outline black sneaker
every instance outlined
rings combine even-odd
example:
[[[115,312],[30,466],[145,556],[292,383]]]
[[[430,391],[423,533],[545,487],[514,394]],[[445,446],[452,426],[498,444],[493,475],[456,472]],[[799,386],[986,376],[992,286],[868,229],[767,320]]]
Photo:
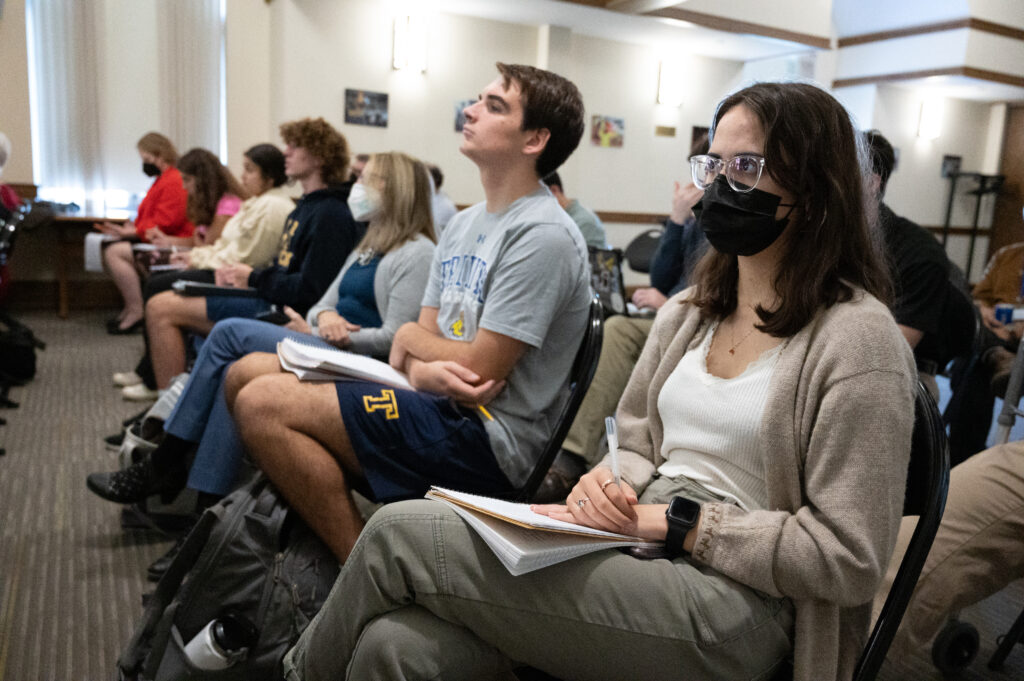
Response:
[[[179,536],[172,547],[164,554],[147,567],[147,579],[152,582],[159,582],[179,552],[190,532],[186,531]]]
[[[108,436],[104,438],[105,445],[108,450],[116,452],[120,451],[120,449],[125,437],[124,429],[116,433]]]
[[[136,529],[156,531],[175,538],[182,532],[186,532],[196,521],[198,514],[188,514],[152,513],[144,509],[142,504],[132,504],[121,507],[121,528],[126,529]]]
[[[136,503],[156,494],[160,494],[164,503],[169,503],[186,484],[186,472],[183,467],[177,474],[160,476],[155,472],[150,458],[147,457],[125,469],[112,472],[98,472],[87,475],[87,485],[90,490],[102,498],[116,503],[127,504]]]

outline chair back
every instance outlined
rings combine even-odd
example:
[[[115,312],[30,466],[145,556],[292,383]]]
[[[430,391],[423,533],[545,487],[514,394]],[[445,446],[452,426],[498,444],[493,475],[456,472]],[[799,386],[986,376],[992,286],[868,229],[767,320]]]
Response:
[[[645,231],[633,239],[627,246],[624,252],[625,258],[632,270],[643,273],[649,273],[652,260],[660,242],[663,230],[659,228]]]
[[[918,381],[915,399],[915,419],[903,514],[920,517],[879,616],[859,659],[854,674],[854,681],[871,681],[875,679],[898,628],[913,592],[937,531],[945,505],[949,482],[949,455],[948,444],[938,408],[926,389]]]
[[[603,337],[603,314],[601,300],[595,295],[591,300],[588,320],[584,335],[571,368],[568,390],[568,395],[551,435],[526,482],[509,497],[516,501],[528,503],[536,493],[560,449],[594,375],[600,354]]]

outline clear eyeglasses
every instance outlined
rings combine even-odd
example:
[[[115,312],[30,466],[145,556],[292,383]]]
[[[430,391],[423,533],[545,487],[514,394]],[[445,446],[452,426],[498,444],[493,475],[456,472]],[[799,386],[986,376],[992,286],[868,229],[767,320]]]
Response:
[[[763,157],[752,154],[739,154],[726,161],[716,156],[706,155],[697,155],[690,158],[690,162],[693,182],[699,189],[707,189],[724,169],[726,179],[733,190],[742,193],[749,192],[755,188],[762,174],[765,162]]]

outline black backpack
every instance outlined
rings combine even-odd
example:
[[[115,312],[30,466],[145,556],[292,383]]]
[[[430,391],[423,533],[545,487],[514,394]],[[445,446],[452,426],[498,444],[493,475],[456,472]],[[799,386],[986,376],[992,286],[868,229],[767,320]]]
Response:
[[[340,570],[337,561],[323,542],[291,511],[263,474],[259,476],[204,512],[150,598],[141,622],[117,663],[120,680],[169,681],[183,679],[258,680],[282,678],[281,660],[324,602]],[[254,643],[240,651],[233,666],[219,671],[197,670],[184,656],[184,646],[212,620],[226,617],[245,622],[254,633]]]
[[[20,385],[34,378],[36,371],[36,349],[45,349],[45,343],[39,340],[29,328],[6,314],[0,312],[0,383]]]

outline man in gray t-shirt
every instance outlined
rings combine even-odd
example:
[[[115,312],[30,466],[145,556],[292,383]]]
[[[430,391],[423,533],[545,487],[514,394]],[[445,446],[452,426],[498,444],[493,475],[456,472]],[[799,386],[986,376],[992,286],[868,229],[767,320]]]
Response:
[[[508,493],[524,482],[552,429],[577,348],[584,334],[590,298],[587,248],[574,224],[539,179],[553,171],[576,149],[584,128],[582,98],[574,84],[552,73],[527,66],[497,64],[501,74],[465,112],[466,119],[460,151],[478,166],[486,200],[452,218],[438,244],[418,320],[401,326],[392,343],[390,363],[407,374],[415,392],[355,380],[328,384],[300,383],[291,373],[266,374],[248,382],[230,401],[243,440],[254,459],[290,503],[342,561],[346,559],[364,523],[350,496],[353,487],[377,502],[422,496],[432,483],[495,496]],[[231,370],[241,376],[252,370],[246,357]]]
[[[567,383],[568,374],[584,330],[590,296],[588,260],[582,236],[545,187],[538,185],[534,192],[518,199],[501,213],[489,213],[482,202],[457,215],[449,225],[437,249],[422,307],[437,308],[437,328],[443,338],[464,342],[473,340],[480,329],[511,338],[526,346],[505,379],[505,387],[486,407],[493,418],[483,422],[499,467],[516,487],[524,482],[552,429],[561,405],[558,396]]]

